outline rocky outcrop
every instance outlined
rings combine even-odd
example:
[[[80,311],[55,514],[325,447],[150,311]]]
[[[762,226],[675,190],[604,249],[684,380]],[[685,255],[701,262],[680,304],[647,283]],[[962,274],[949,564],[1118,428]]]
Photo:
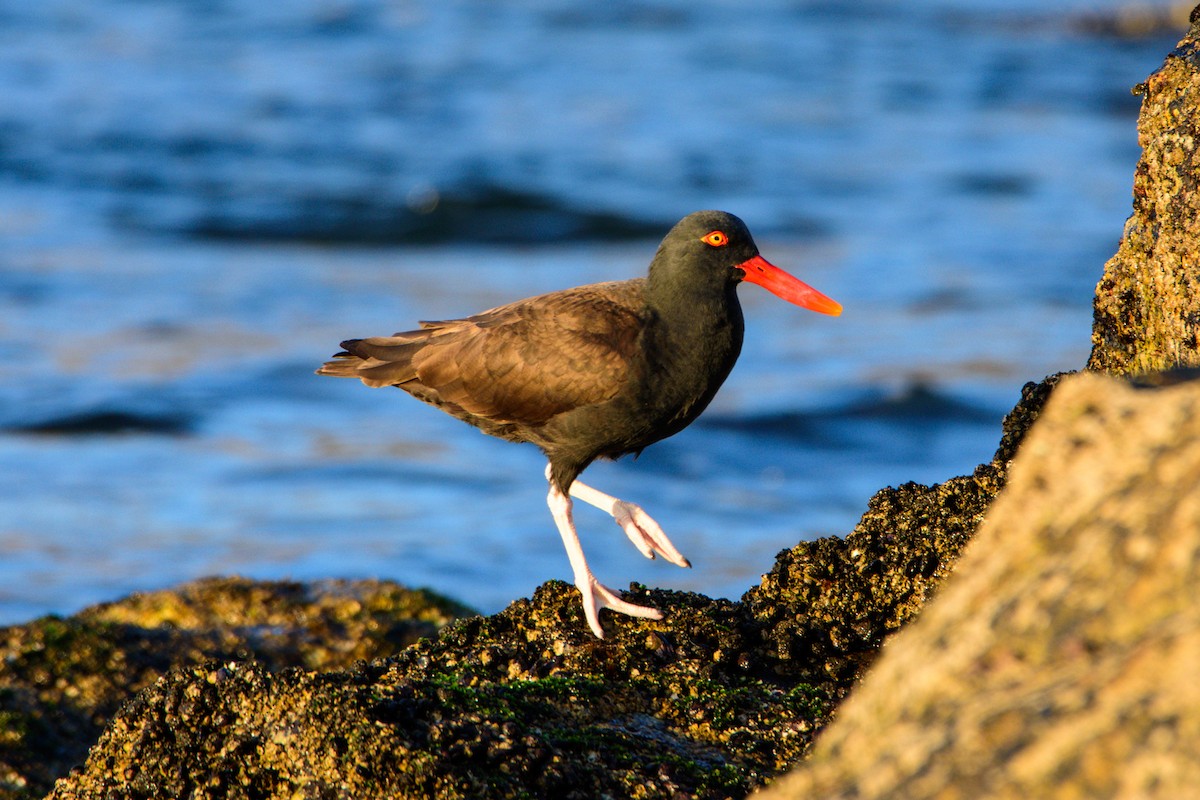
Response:
[[[804,767],[757,796],[763,798],[971,798],[1082,797],[1175,798],[1193,796],[1200,783],[1200,685],[1195,679],[1200,646],[1200,380],[1157,389],[1136,388],[1114,378],[1085,373],[1063,382],[1015,461],[1008,484],[944,588],[919,619],[889,642],[885,654],[840,710]]]
[[[1196,10],[1191,13],[1192,29],[1154,74],[1133,90],[1143,97],[1137,132],[1143,151],[1134,176],[1133,213],[1128,220],[1117,252],[1107,264],[1094,299],[1093,349],[1087,368],[1117,374],[1140,373],[1200,365],[1200,219],[1198,148],[1200,144],[1200,29]]]
[[[254,661],[272,670],[346,668],[358,660],[388,656],[423,637],[433,636],[449,620],[472,614],[471,610],[427,591],[411,590],[383,581],[330,581],[314,584],[251,581],[235,578],[199,581],[170,591],[150,592],[89,609],[67,619],[49,617],[0,630],[0,798],[40,797],[85,756],[117,709],[139,691],[151,685],[170,670],[212,661]]]

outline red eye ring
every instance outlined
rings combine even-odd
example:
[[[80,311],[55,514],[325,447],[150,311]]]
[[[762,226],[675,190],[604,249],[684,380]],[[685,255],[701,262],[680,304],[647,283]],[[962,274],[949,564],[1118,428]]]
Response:
[[[728,244],[728,237],[723,231],[715,230],[700,238],[702,241],[711,246],[716,247],[721,247]]]

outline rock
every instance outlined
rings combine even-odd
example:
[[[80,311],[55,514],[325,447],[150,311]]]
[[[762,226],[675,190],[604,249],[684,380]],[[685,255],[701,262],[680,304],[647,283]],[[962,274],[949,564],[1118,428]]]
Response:
[[[1197,161],[1200,142],[1200,12],[1200,6],[1191,15],[1192,27],[1161,68],[1135,89],[1144,96],[1137,130],[1143,151],[1136,170],[1133,189],[1133,212],[1126,224],[1118,251],[1108,263],[1096,291],[1094,304],[1093,347],[1087,368],[1117,374],[1140,373],[1200,365],[1200,221],[1200,194],[1197,183]]]
[[[1194,679],[1200,658],[1200,493],[1200,380],[1160,389],[1136,389],[1114,378],[1081,374],[1063,382],[1016,459],[1008,484],[940,594],[914,623],[891,640],[870,674],[839,710],[837,723],[824,732],[806,765],[756,798],[850,797],[860,798],[1107,797],[1191,797],[1200,783],[1200,684]]]
[[[736,604],[657,591],[650,599],[669,604],[680,635],[667,626],[610,625],[610,639],[596,641],[577,617],[577,592],[557,581],[497,616],[453,623],[438,640],[421,642],[390,661],[363,662],[347,671],[272,673],[253,664],[215,664],[173,673],[142,693],[115,717],[82,769],[56,785],[54,798],[79,798],[150,792],[160,796],[281,797],[306,796],[418,797],[722,797],[745,794],[749,777],[783,768],[782,759],[795,758],[824,717],[826,705],[821,695],[803,687],[784,688],[752,677],[735,677],[747,668],[731,655],[742,649]]]
[[[28,624],[0,629],[0,798],[40,797],[75,764],[81,762],[120,705],[174,668],[194,666],[212,660],[254,660],[272,671],[293,667],[328,669],[348,666],[360,659],[390,655],[423,636],[432,636],[448,621],[474,612],[425,590],[409,590],[392,583],[371,581],[330,581],[309,585],[287,582],[259,582],[230,578],[189,583],[175,590],[139,594],[122,601],[91,608],[69,618],[46,617]]]

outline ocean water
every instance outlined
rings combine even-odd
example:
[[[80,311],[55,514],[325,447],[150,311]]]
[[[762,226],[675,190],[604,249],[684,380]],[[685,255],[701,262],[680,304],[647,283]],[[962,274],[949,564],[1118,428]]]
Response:
[[[879,487],[962,475],[990,457],[1022,383],[1084,364],[1090,345],[1091,293],[1129,215],[1138,104],[1128,89],[1158,67],[1184,26],[1124,39],[1101,24],[1120,3],[942,2],[891,3],[565,2],[153,2],[0,2],[0,625],[219,572],[266,578],[381,577],[434,588],[489,613],[570,570],[545,504],[544,461],[536,449],[496,441],[402,394],[312,374],[343,338],[387,333],[566,286],[642,275],[661,235],[684,213],[716,206],[748,222],[765,256],[844,304],[837,320],[790,307],[751,285],[740,290],[748,327],[743,357],[708,412],[692,427],[631,460],[593,465],[588,482],[646,507],[695,565],[690,571],[643,559],[604,514],[580,505],[576,518],[593,570],[612,587],[643,583],[738,598],[794,542],[849,531]]]

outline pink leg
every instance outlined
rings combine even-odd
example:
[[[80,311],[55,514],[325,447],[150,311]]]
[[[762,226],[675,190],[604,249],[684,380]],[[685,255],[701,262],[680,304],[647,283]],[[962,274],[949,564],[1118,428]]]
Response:
[[[669,562],[681,567],[691,568],[690,561],[679,552],[656,521],[639,506],[599,491],[577,479],[571,485],[569,491],[570,495],[609,514],[623,530],[634,545],[646,557],[652,559],[659,555]],[[549,479],[549,466],[545,472]]]
[[[622,600],[616,592],[599,583],[588,566],[572,518],[572,501],[552,483],[547,501],[563,541],[574,575],[575,584],[581,592],[584,612],[590,628],[597,637],[603,639],[604,635],[598,619],[599,610],[606,607],[630,616],[657,620],[663,617],[657,609],[632,604]]]

